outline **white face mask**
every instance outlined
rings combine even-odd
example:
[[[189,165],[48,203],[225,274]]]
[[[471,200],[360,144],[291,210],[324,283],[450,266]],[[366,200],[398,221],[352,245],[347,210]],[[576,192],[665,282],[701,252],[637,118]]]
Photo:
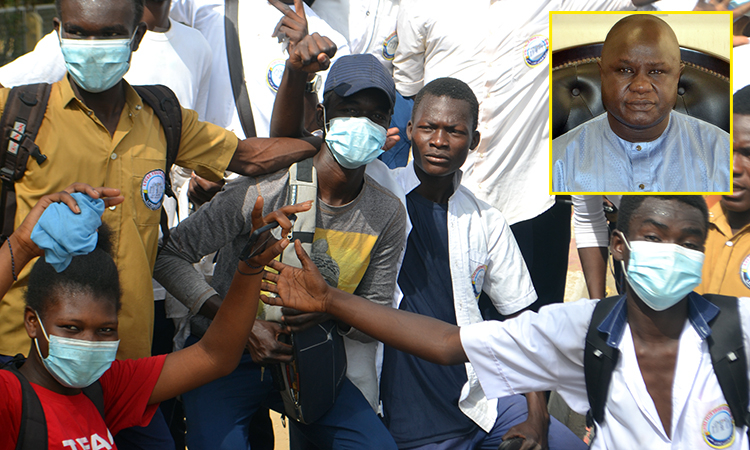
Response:
[[[628,283],[638,297],[654,311],[663,311],[673,306],[688,295],[701,281],[702,267],[705,256],[702,252],[688,249],[676,244],[641,241],[629,242],[619,230],[630,252],[627,268],[621,263]]]
[[[53,335],[47,335],[39,315],[35,312],[44,335],[48,342],[48,355],[45,359],[41,353],[37,339],[34,340],[38,354],[48,372],[62,385],[69,388],[83,388],[89,386],[97,380],[108,370],[115,358],[120,341],[91,341],[74,339]]]
[[[60,38],[60,45],[68,72],[78,85],[86,91],[94,93],[102,92],[111,88],[117,84],[128,71],[131,54],[132,41],[135,37],[135,33],[130,39],[76,39]]]

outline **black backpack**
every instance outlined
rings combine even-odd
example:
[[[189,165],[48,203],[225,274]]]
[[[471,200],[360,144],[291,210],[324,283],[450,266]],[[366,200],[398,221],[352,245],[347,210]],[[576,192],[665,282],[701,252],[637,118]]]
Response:
[[[712,332],[707,341],[714,371],[716,375],[722,392],[727,402],[736,425],[740,427],[750,425],[750,415],[748,411],[748,369],[742,336],[742,327],[739,317],[738,298],[712,294],[707,294],[702,296],[720,308],[720,312],[709,324]],[[608,396],[612,373],[619,357],[619,349],[607,346],[605,334],[598,331],[598,327],[616,304],[621,296],[613,296],[599,301],[594,310],[586,338],[584,357],[584,371],[590,409],[587,415],[587,425],[593,426],[592,419],[600,424],[604,422],[604,409]]]
[[[40,400],[29,382],[18,370],[23,364],[25,360],[20,354],[1,368],[11,372],[17,377],[21,385],[22,399],[22,414],[17,443],[16,450],[46,450],[48,446],[47,423]],[[103,391],[99,380],[82,390],[83,394],[91,400],[99,412],[103,420],[105,419]]]
[[[0,199],[0,243],[13,233],[16,210],[15,182],[23,177],[29,157],[35,158],[37,164],[43,165],[47,158],[34,142],[44,117],[51,89],[48,82],[14,87],[10,91],[0,123],[0,180],[3,184]],[[182,119],[182,112],[177,97],[168,87],[161,85],[145,85],[133,87],[145,103],[150,106],[158,118],[164,129],[167,144],[165,188],[165,194],[174,197],[171,185],[170,170],[176,159],[180,146]],[[161,224],[164,244],[169,238],[169,230],[166,212],[162,207]]]

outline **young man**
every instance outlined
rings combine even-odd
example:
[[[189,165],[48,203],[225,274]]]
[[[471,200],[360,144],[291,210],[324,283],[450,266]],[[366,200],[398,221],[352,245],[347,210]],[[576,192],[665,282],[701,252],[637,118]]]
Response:
[[[712,332],[708,324],[719,314],[719,308],[690,290],[699,284],[709,213],[702,198],[673,196],[638,196],[622,198],[618,223],[611,245],[614,259],[624,265],[628,280],[627,292],[597,328],[609,336],[607,344],[620,350],[620,358],[613,371],[602,423],[598,423],[593,449],[745,448],[747,444],[746,427],[735,427],[713,369],[706,342]],[[586,300],[543,308],[538,314],[528,313],[504,322],[485,322],[460,328],[432,319],[370,304],[325,285],[304,253],[298,249],[304,269],[296,269],[274,261],[269,265],[280,274],[266,273],[265,278],[278,284],[263,286],[280,297],[263,301],[307,311],[327,312],[392,346],[439,364],[472,363],[487,396],[500,397],[514,393],[549,389],[556,390],[576,412],[584,413],[589,409],[583,365],[584,345],[596,301]],[[743,333],[735,339],[748,342],[750,326],[750,303],[741,300],[738,304]],[[681,283],[669,283],[678,272]]]
[[[313,160],[317,175],[316,227],[312,245],[314,259],[333,285],[383,305],[390,304],[395,286],[397,265],[403,246],[405,212],[399,199],[365,174],[365,164],[377,157],[384,143],[395,96],[394,83],[374,56],[366,54],[341,57],[332,67],[325,85],[324,102],[318,108],[319,125],[326,130],[324,144]],[[255,178],[243,177],[228,184],[221,193],[173,230],[168,244],[158,258],[154,277],[194,313],[188,345],[201,334],[226,292],[236,259],[251,232],[248,202],[261,192],[269,209],[286,203],[289,186],[289,171],[283,170],[267,176]],[[327,316],[304,314],[285,311],[282,323],[257,321],[245,355],[238,369],[230,375],[184,395],[188,432],[188,446],[192,449],[230,449],[247,448],[247,429],[250,417],[263,403],[281,409],[279,394],[262,365],[291,361],[291,347],[277,340],[280,334],[303,330],[326,320]],[[395,448],[394,442],[370,405],[377,405],[376,342],[353,328],[342,324],[339,331],[345,335],[348,377],[332,408],[316,422],[308,425],[292,422],[292,429],[319,448]],[[204,255],[218,250],[219,254],[211,286],[190,266]]]
[[[750,170],[750,87],[746,87],[734,93],[733,138],[733,194],[722,196],[720,201],[711,208],[709,215],[710,222],[706,244],[706,261],[703,272],[703,281],[695,291],[702,293],[715,293],[739,297],[750,296],[750,225]]]
[[[494,306],[501,314],[512,315],[533,303],[536,295],[515,239],[500,212],[478,199],[461,184],[461,168],[469,151],[478,145],[481,135],[477,132],[479,104],[470,87],[458,79],[442,78],[431,82],[418,93],[406,133],[412,144],[414,161],[406,167],[392,172],[404,193],[411,227],[399,276],[396,307],[460,325],[482,321],[477,297],[484,291],[492,298]],[[386,346],[384,355],[380,397],[383,403],[385,423],[400,448],[497,448],[504,436],[522,435],[544,446],[547,439],[548,418],[543,395],[529,394],[529,421],[525,422],[526,402],[520,395],[495,401],[484,397],[472,366],[438,367]],[[272,133],[288,133],[297,138],[306,132],[301,126],[302,93],[305,66],[299,63],[296,50],[292,49],[277,99],[277,106],[272,123]],[[553,424],[553,448],[585,448],[583,443],[556,420]],[[522,423],[509,432],[511,425]]]
[[[579,126],[553,141],[553,186],[555,191],[570,192],[668,192],[672,191],[695,192],[729,191],[729,135],[718,127],[674,111],[680,74],[683,68],[677,38],[668,24],[658,17],[643,14],[627,16],[616,23],[608,33],[603,46],[600,67],[602,101],[607,112]]]

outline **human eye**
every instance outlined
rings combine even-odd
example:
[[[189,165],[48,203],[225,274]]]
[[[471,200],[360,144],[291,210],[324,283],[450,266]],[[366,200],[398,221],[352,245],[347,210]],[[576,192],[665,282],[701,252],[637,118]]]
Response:
[[[624,74],[631,74],[633,73],[633,69],[628,67],[622,67],[617,69],[617,72]]]
[[[644,236],[644,240],[652,242],[661,242],[661,238],[655,234],[648,234]]]

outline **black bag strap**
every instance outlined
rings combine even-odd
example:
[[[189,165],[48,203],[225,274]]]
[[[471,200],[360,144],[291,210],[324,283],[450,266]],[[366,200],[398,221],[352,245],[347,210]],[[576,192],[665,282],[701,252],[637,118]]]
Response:
[[[39,83],[14,87],[9,93],[0,122],[0,180],[2,180],[2,192],[0,196],[0,243],[13,233],[16,209],[16,200],[14,183],[23,177],[30,155],[41,165],[46,159],[35,142],[36,137],[44,117],[51,89],[51,85],[47,83]]]
[[[22,400],[22,410],[21,421],[17,443],[16,450],[42,450],[48,448],[48,442],[46,418],[40,401],[35,391],[23,374],[18,370],[26,360],[21,353],[1,368],[9,371],[15,375],[21,384]],[[95,405],[103,420],[105,420],[103,389],[98,380],[91,385],[82,389],[82,393]]]
[[[133,87],[145,103],[150,106],[158,118],[164,130],[167,146],[165,182],[165,194],[171,197],[175,197],[172,187],[171,178],[171,167],[175,162],[180,148],[182,121],[182,110],[178,99],[171,89],[162,85],[138,85]],[[163,237],[162,246],[169,240],[169,226],[166,211],[162,207],[160,222]]]
[[[584,370],[587,392],[590,408],[590,412],[596,422],[602,423],[604,419],[604,410],[609,390],[612,373],[619,358],[619,349],[608,346],[606,340],[606,335],[597,329],[604,319],[612,310],[621,296],[613,296],[599,301],[595,307],[586,337],[584,356]]]
[[[750,416],[748,412],[748,376],[747,363],[742,336],[742,326],[740,322],[738,307],[738,298],[713,294],[705,294],[705,298],[720,308],[720,312],[711,322],[711,335],[707,338],[707,342],[714,370],[723,394],[727,402],[737,426],[750,426]],[[747,434],[750,438],[750,429]]]
[[[243,65],[238,32],[238,10],[239,0],[225,0],[225,37],[227,58],[233,94],[241,125],[245,134],[246,138],[256,137],[257,135],[249,96],[245,82]]]

